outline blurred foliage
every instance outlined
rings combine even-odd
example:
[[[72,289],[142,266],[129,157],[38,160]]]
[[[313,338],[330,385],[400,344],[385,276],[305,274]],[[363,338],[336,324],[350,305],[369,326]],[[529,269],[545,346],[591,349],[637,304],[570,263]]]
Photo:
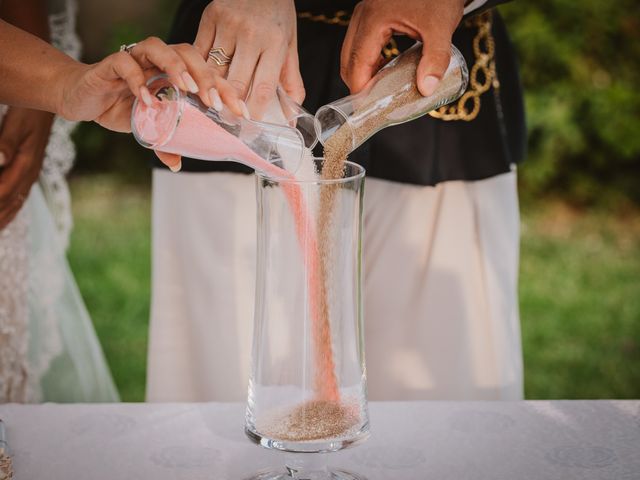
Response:
[[[529,156],[521,170],[521,182],[525,193],[537,195],[557,191],[567,200],[582,203],[619,204],[628,199],[640,203],[640,94],[638,87],[640,76],[640,10],[635,0],[582,0],[542,0],[535,2],[515,1],[500,8],[518,51],[525,90],[529,136]]]
[[[535,2],[517,0],[500,7],[518,51],[525,90],[529,133],[529,155],[521,170],[521,191],[525,197],[556,194],[576,204],[596,204],[619,207],[629,202],[640,203],[640,92],[640,10],[635,0],[542,0]],[[147,162],[141,159],[141,150],[130,137],[115,136],[90,123],[78,127],[75,137],[79,153],[79,169],[90,169],[126,171],[130,179],[148,178]],[[144,18],[114,25],[105,46],[104,55],[116,50],[120,44],[133,42],[149,35],[166,36],[176,6],[174,1],[158,0],[157,5]]]

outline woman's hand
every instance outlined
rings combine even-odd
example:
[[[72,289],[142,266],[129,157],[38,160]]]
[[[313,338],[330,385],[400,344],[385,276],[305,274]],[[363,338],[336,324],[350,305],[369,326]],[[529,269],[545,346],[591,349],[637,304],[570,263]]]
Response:
[[[10,108],[7,113],[0,129],[0,231],[13,219],[25,201],[34,182],[38,179],[50,133],[53,117],[51,113],[21,108]]]
[[[212,48],[222,48],[227,55],[232,58],[230,65],[219,66],[210,61],[209,63],[235,87],[240,98],[245,99],[251,90],[248,100],[249,110],[254,118],[260,119],[275,95],[276,89],[279,84],[296,102],[301,103],[305,94],[298,63],[295,8],[292,0],[216,0],[208,5],[203,13],[194,46],[205,59]]]
[[[158,38],[152,37],[137,44],[128,52],[118,52],[93,65],[73,64],[68,74],[64,76],[65,80],[62,88],[57,110],[62,116],[71,120],[93,120],[107,129],[122,132],[131,132],[130,119],[134,97],[151,106],[152,98],[145,84],[147,79],[161,72],[167,73],[171,82],[181,89],[198,95],[207,106],[221,109],[224,102],[235,115],[242,115],[245,107],[238,97],[236,90],[217,72],[204,59],[193,46],[188,44],[168,45]],[[181,167],[181,156],[156,152],[161,161],[173,171],[178,171]]]
[[[382,65],[381,51],[394,33],[404,34],[423,42],[423,54],[417,70],[417,87],[425,97],[433,93],[449,65],[452,35],[463,17],[464,0],[403,0],[399,2],[384,0],[364,0],[357,4],[349,25],[341,53],[341,76],[353,93],[360,91],[373,76]]]
[[[95,65],[71,64],[63,78],[56,111],[65,118],[72,120],[93,120],[108,129],[121,132],[130,132],[130,118],[134,95],[147,105],[151,104],[152,98],[145,84],[147,79],[160,72],[166,72],[173,83],[183,90],[198,94],[206,105],[213,106],[221,100],[236,114],[241,115],[242,110],[234,88],[214,71],[191,45],[184,44],[169,46],[159,39],[152,37],[136,44],[129,52],[119,52],[111,55]]]

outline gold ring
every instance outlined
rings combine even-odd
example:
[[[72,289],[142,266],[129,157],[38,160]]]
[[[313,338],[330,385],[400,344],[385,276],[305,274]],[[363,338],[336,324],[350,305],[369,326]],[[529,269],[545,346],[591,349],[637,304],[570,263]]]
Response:
[[[121,45],[119,51],[121,52],[125,51],[124,52],[131,54],[131,50],[137,45],[137,42],[136,42],[129,44],[125,44]]]
[[[211,49],[208,54],[208,58],[212,60],[219,66],[224,66],[229,64],[232,60],[232,56],[227,55],[225,51],[222,47],[217,47]]]

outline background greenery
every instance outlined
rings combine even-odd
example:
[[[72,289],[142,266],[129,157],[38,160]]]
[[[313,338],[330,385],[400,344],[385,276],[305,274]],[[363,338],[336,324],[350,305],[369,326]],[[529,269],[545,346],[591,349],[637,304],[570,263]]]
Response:
[[[501,8],[519,54],[525,91],[530,140],[528,166],[522,170],[522,186],[526,194],[558,193],[573,203],[620,206],[640,201],[640,134],[640,67],[640,11],[635,0],[540,0],[535,2],[515,1]]]
[[[529,157],[519,171],[523,218],[520,297],[525,363],[526,394],[528,398],[640,398],[640,152],[640,16],[633,0],[540,0],[536,2],[516,1],[501,7],[519,53],[526,96],[529,131]],[[124,400],[143,400],[144,390],[150,266],[148,157],[128,135],[114,135],[88,123],[77,128],[78,166],[72,179],[76,223],[69,258]],[[164,36],[176,3],[168,0],[141,0],[138,11],[112,22],[114,27],[103,32],[82,31],[87,61],[93,61],[125,44],[151,34]],[[79,26],[92,24],[80,18]]]

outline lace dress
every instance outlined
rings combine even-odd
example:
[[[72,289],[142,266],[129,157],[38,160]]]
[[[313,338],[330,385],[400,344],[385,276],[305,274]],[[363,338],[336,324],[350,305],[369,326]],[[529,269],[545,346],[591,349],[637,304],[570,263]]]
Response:
[[[29,197],[15,219],[0,232],[0,402],[28,402],[51,401],[106,402],[118,400],[118,395],[91,322],[66,260],[66,254],[72,222],[69,192],[65,176],[72,167],[75,151],[70,137],[74,124],[63,119],[55,118],[39,181],[32,187]],[[71,0],[54,0],[49,2],[51,39],[53,45],[75,58],[79,56],[80,44],[75,32],[76,4]],[[7,110],[7,106],[0,105],[0,123]]]

